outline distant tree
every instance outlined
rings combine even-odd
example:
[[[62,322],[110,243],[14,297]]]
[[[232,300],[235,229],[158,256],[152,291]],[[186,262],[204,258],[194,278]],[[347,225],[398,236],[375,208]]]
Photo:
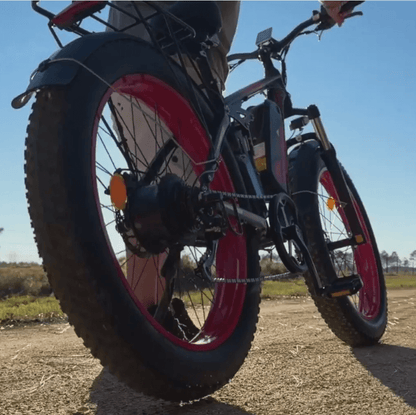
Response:
[[[390,257],[390,258],[392,265],[392,266],[396,265],[396,273],[398,273],[398,271],[400,259],[396,251],[393,251]]]
[[[338,273],[343,274],[348,274],[353,273],[353,257],[351,253],[350,252],[340,251],[335,251],[333,255],[333,257]]]
[[[405,272],[407,272],[409,267],[409,260],[407,258],[403,258],[403,265]]]
[[[191,259],[191,257],[187,254],[185,254],[181,259],[181,267],[187,272],[192,272],[196,269],[197,265],[195,261]]]
[[[17,254],[15,251],[11,251],[13,252],[9,252],[8,255],[9,263],[11,263],[16,264],[17,262],[18,255]]]
[[[411,253],[410,254],[409,259],[412,263],[412,272],[413,274],[415,270],[416,254],[416,250],[415,250]]]
[[[270,262],[274,261],[277,261],[278,263],[279,257],[274,251],[273,253],[274,248],[272,249],[264,249],[263,251],[267,252],[263,254],[261,254],[261,259],[268,258]]]
[[[383,250],[380,255],[382,260],[384,263],[385,272],[388,273],[389,271],[389,267],[390,255],[384,250]]]
[[[4,230],[4,228],[0,228],[0,233],[1,235]]]

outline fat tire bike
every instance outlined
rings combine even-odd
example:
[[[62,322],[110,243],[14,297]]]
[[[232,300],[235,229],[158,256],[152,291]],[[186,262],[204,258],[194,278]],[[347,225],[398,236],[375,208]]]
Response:
[[[258,34],[255,51],[228,56],[232,69],[250,58],[261,61],[266,77],[224,98],[211,72],[207,51],[215,46],[221,22],[215,2],[201,2],[199,13],[180,2],[169,9],[161,9],[156,3],[146,2],[153,12],[144,16],[132,1],[131,26],[140,25],[148,32],[150,43],[109,25],[96,15],[105,7],[118,7],[116,2],[74,2],[56,16],[32,1],[32,8],[48,18],[50,30],[61,48],[37,67],[25,92],[14,99],[12,105],[19,109],[35,96],[27,132],[25,158],[26,183],[29,212],[39,252],[52,288],[71,324],[95,357],[121,380],[139,392],[172,401],[190,401],[213,393],[231,380],[245,360],[256,331],[262,280],[303,277],[319,311],[334,334],[352,347],[377,343],[386,328],[387,312],[386,289],[380,257],[368,217],[358,193],[327,136],[317,107],[294,108],[287,92],[285,58],[293,41],[299,36],[328,28],[324,12],[316,12],[279,42],[273,38],[270,29]],[[275,247],[288,273],[267,277],[260,271],[259,250]],[[91,17],[110,28],[105,32],[91,33],[80,25]],[[81,36],[63,47],[57,33],[59,28]],[[265,102],[248,107],[243,103],[263,92]],[[294,137],[285,139],[285,118],[296,117],[289,123]],[[190,61],[196,75],[191,78],[184,64]],[[308,122],[313,124],[314,132],[303,132]],[[279,71],[272,61],[281,62]]]

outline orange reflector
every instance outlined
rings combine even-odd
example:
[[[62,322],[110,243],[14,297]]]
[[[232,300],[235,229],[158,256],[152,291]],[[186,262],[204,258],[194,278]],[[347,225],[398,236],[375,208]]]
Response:
[[[127,191],[124,179],[120,174],[116,174],[111,177],[110,182],[110,197],[113,205],[116,209],[121,210],[125,208],[127,200]]]
[[[267,166],[266,157],[260,157],[256,159],[255,160],[255,165],[257,170],[259,171],[263,171],[267,169]]]
[[[358,244],[362,244],[364,241],[364,239],[362,235],[356,235],[355,237],[356,241]]]
[[[334,198],[333,197],[329,197],[326,204],[328,209],[328,210],[333,211],[336,206],[336,202]]]
[[[350,295],[351,293],[351,291],[349,290],[342,290],[344,291],[334,292],[336,293],[331,293],[330,297],[331,296],[333,298],[344,296]]]

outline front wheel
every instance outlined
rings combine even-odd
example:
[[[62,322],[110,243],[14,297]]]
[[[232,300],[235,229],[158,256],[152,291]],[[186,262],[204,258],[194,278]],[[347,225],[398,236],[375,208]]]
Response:
[[[379,253],[370,222],[358,193],[351,179],[343,168],[342,169],[367,242],[354,248],[350,246],[338,249],[331,249],[331,243],[348,238],[350,228],[339,197],[336,186],[321,156],[321,148],[317,142],[309,141],[290,153],[290,181],[292,195],[298,209],[300,221],[303,225],[308,247],[319,275],[324,284],[330,285],[334,281],[328,280],[328,275],[336,275],[339,279],[355,274],[359,274],[363,282],[363,288],[355,295],[336,298],[313,297],[316,306],[331,330],[342,340],[352,346],[370,345],[378,342],[385,330],[387,322],[387,296],[384,276]],[[313,292],[311,275],[306,272],[305,279],[311,293]]]

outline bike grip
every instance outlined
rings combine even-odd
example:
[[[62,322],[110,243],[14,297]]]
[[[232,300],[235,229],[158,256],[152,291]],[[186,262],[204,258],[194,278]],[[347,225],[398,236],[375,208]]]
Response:
[[[319,110],[317,106],[315,105],[310,105],[309,107],[308,105],[307,112],[308,118],[311,120],[318,118],[321,115]]]

